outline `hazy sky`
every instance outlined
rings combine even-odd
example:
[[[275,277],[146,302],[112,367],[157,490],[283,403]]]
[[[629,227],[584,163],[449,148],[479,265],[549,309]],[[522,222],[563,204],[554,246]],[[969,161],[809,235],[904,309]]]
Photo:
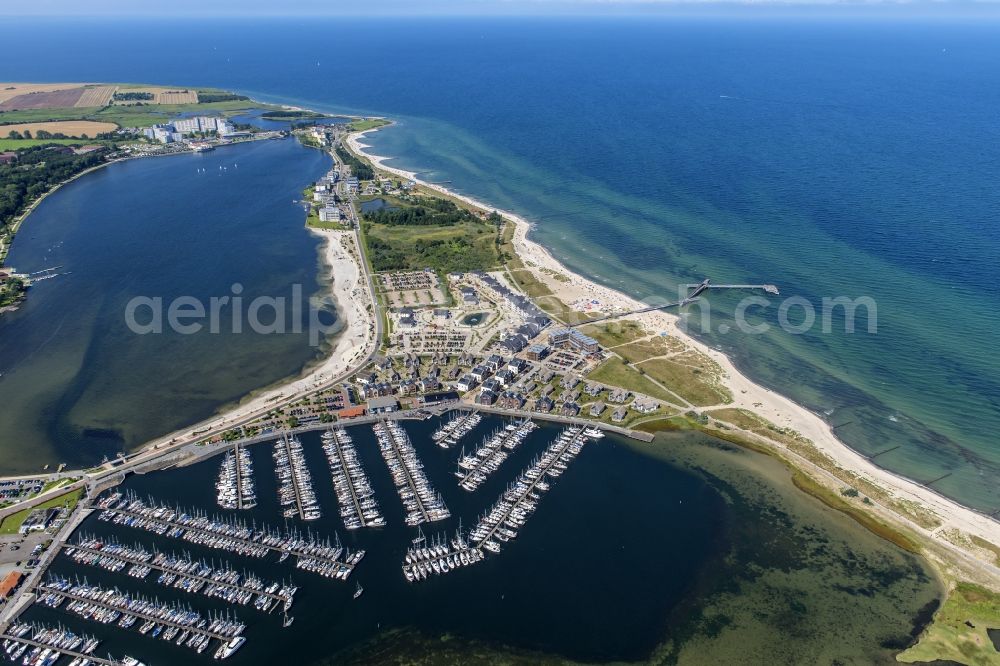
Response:
[[[829,11],[851,13],[941,13],[972,14],[991,13],[1000,7],[1000,0],[287,0],[281,3],[270,0],[0,0],[0,16],[72,16],[76,15],[171,16],[247,16],[270,15],[307,16],[331,15],[455,15],[634,14],[667,14],[736,12],[740,14],[782,11]]]

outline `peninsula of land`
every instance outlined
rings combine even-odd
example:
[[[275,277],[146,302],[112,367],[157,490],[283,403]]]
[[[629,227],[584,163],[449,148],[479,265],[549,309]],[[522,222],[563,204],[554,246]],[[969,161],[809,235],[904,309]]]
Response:
[[[952,593],[940,613],[951,613],[959,599],[986,598],[965,630],[936,622],[902,660],[963,659],[970,649],[987,654],[986,623],[997,623],[996,595],[1000,588],[1000,524],[921,485],[884,470],[842,443],[820,417],[742,375],[725,355],[698,342],[678,327],[678,318],[572,272],[529,237],[529,221],[392,167],[387,157],[369,153],[364,136],[389,123],[376,117],[332,125],[316,124],[315,112],[284,107],[269,112],[271,119],[293,114],[306,124],[287,130],[305,144],[331,154],[335,168],[307,189],[309,231],[321,236],[341,329],[321,361],[292,382],[261,391],[216,417],[151,442],[135,453],[90,469],[40,475],[45,486],[0,512],[9,518],[67,493],[85,491],[90,498],[126,473],[187,464],[239,444],[273,439],[277,434],[390,419],[421,412],[458,408],[592,426],[647,440],[660,429],[693,429],[776,456],[788,466],[799,487],[905,549],[929,559]],[[132,155],[156,153],[151,136],[139,141],[134,134],[123,142]]]

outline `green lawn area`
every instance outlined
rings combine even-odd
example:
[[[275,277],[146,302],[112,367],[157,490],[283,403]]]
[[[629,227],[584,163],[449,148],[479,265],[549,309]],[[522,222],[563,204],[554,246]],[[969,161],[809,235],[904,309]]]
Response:
[[[732,398],[727,391],[714,383],[714,376],[708,372],[704,371],[666,359],[652,359],[636,365],[648,375],[693,404],[703,406],[731,402]]]
[[[646,340],[633,342],[614,347],[613,351],[630,362],[635,363],[661,356],[683,349],[681,344],[668,338],[657,337]]]
[[[64,120],[87,119],[89,115],[98,112],[102,107],[70,107],[66,108],[32,109],[0,112],[0,124],[14,124],[46,121],[53,120]],[[5,134],[1,128],[0,134]]]
[[[524,270],[511,270],[510,274],[520,289],[530,297],[535,298],[541,296],[547,296],[553,294],[550,288],[536,278],[532,271],[526,269]]]
[[[14,139],[0,138],[0,151],[14,151],[35,146],[49,144],[72,145],[81,145],[99,143],[91,139]]]
[[[353,131],[365,131],[389,124],[389,121],[382,119],[374,118],[376,119],[369,119],[355,120],[349,124],[349,128]]]
[[[583,327],[582,332],[596,339],[603,347],[615,347],[644,337],[648,334],[639,322],[632,320],[616,320],[603,324],[599,324]]]
[[[538,296],[533,299],[535,302],[543,311],[565,323],[574,324],[587,321],[596,317],[599,315],[575,311],[555,296]]]
[[[970,583],[958,583],[934,617],[934,621],[920,637],[917,644],[897,656],[897,660],[908,663],[919,662],[939,662],[948,661],[972,665],[1000,664],[1000,653],[996,650],[987,634],[986,628],[1000,628],[1000,595]]]
[[[42,486],[41,495],[51,490],[63,487],[72,484],[75,479],[67,478],[47,482]]]
[[[587,379],[613,386],[624,388],[676,404],[677,398],[655,384],[632,367],[627,365],[620,359],[613,357],[607,360],[587,376]]]
[[[36,509],[58,507],[66,505],[73,509],[79,501],[84,490],[81,488],[48,500],[34,507],[17,512],[6,517],[0,524],[0,534],[13,534],[17,533],[22,523],[32,511]]]
[[[341,230],[347,228],[342,222],[324,222],[320,221],[319,216],[314,213],[310,213],[307,217],[306,224],[308,227],[327,230]]]
[[[377,272],[393,270],[421,270],[425,268],[446,272],[491,269],[497,267],[498,259],[495,244],[495,228],[491,225],[469,220],[453,225],[437,225],[393,226],[364,222],[365,238],[373,269]]]
[[[81,119],[116,123],[121,127],[145,127],[165,122],[184,113],[194,112],[209,115],[234,115],[241,111],[259,108],[276,109],[281,108],[242,100],[194,104],[164,105],[113,105],[105,107],[80,107],[19,110],[0,113],[0,134],[3,134],[2,125],[53,120],[66,120]]]

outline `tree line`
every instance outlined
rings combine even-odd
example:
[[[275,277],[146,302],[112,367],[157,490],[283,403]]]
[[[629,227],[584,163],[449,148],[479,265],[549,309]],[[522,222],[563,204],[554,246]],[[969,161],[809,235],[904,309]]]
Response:
[[[79,155],[64,151],[61,146],[43,145],[18,150],[17,160],[11,163],[0,165],[0,233],[6,233],[14,218],[24,211],[32,202],[54,186],[87,169],[104,162],[106,158],[106,151],[102,149]]]
[[[340,159],[346,164],[351,167],[352,174],[360,180],[370,180],[374,179],[374,172],[368,164],[362,161],[343,147],[338,145],[336,148],[336,152]]]
[[[397,208],[386,208],[365,212],[363,216],[366,221],[389,226],[424,226],[428,225],[453,226],[463,221],[473,219],[472,214],[448,200],[431,198],[419,198],[416,206]]]

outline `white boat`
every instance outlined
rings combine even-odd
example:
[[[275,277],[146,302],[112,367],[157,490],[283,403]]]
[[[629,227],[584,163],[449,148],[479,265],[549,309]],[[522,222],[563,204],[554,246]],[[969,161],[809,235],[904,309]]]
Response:
[[[215,656],[216,659],[226,659],[237,651],[245,643],[246,638],[242,636],[238,636],[224,644],[216,651]]]

